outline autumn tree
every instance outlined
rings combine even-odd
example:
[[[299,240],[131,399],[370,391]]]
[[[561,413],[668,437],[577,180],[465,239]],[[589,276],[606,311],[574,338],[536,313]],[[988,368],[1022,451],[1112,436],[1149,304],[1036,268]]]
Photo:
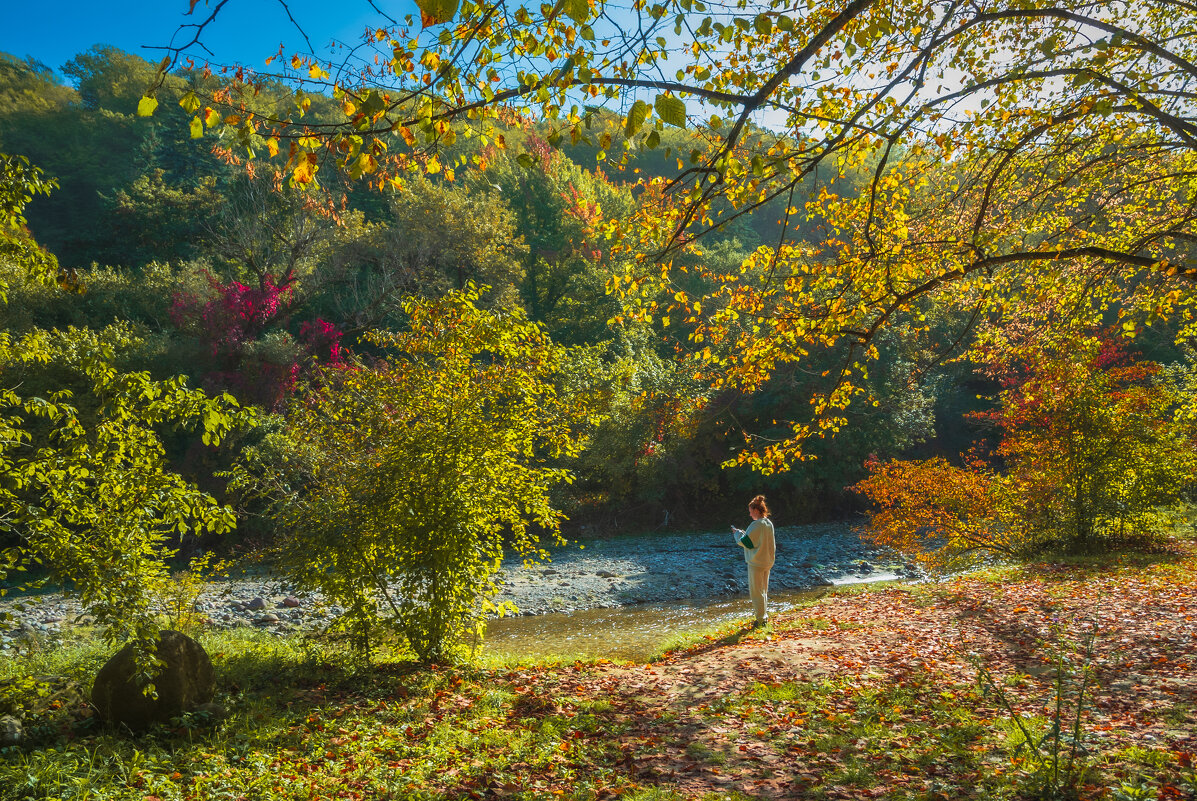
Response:
[[[995,452],[1006,467],[1012,504],[1018,508],[1018,517],[1037,542],[1074,552],[1093,552],[1137,541],[1151,541],[1165,528],[1158,510],[1178,500],[1197,478],[1197,430],[1191,423],[1194,400],[1186,391],[1197,365],[1180,363],[1168,371],[1158,363],[1134,357],[1123,343],[1107,334],[1087,334],[1062,343],[1039,343],[998,351],[984,369],[1002,384],[998,409],[977,415],[992,423],[1001,441]]]
[[[1137,357],[1108,333],[1079,333],[1063,341],[1028,341],[1028,332],[1015,330],[987,340],[988,361],[979,367],[1000,385],[996,409],[971,415],[987,423],[997,442],[978,444],[957,466],[943,459],[872,461],[869,477],[854,487],[872,503],[868,529],[879,542],[943,566],[984,552],[1019,557],[1046,552],[1093,553],[1152,543],[1168,530],[1168,507],[1182,498],[1197,479],[1197,444],[1192,387],[1197,366],[1190,360],[1168,367]]]
[[[1003,482],[989,465],[974,457],[966,459],[963,466],[953,465],[941,456],[926,460],[871,460],[865,464],[870,475],[852,487],[870,502],[866,532],[876,542],[918,560],[933,570],[951,569],[980,556],[1024,557],[1030,555],[1023,529],[1011,514],[1014,507],[1002,504]]]
[[[1048,279],[1133,314],[1193,319],[1197,42],[1191,5],[1179,0],[1110,5],[1089,0],[975,5],[948,0],[885,4],[874,0],[803,5],[666,0],[628,6],[565,0],[544,4],[422,0],[420,21],[381,16],[368,42],[336,64],[301,54],[275,62],[297,87],[293,113],[243,113],[245,94],[260,75],[243,72],[247,91],[234,88],[195,105],[192,125],[236,143],[243,157],[278,151],[294,181],[311,183],[319,163],[331,163],[380,187],[422,171],[469,168],[478,154],[460,150],[462,138],[501,143],[521,117],[550,120],[549,142],[595,142],[600,159],[617,160],[624,149],[656,149],[668,125],[693,133],[687,147],[674,148],[679,173],[642,186],[640,212],[607,231],[633,257],[609,286],[623,297],[630,316],[692,320],[696,364],[716,386],[755,391],[779,365],[803,361],[813,348],[834,347],[844,355],[806,414],[797,414],[780,440],[752,442],[740,460],[770,471],[800,457],[804,441],[843,425],[843,408],[862,395],[862,377],[876,358],[875,339],[886,328],[920,330],[917,301],[923,297],[994,312],[1003,290]],[[679,258],[696,240],[770,203],[782,201],[782,230],[798,223],[813,235],[764,243],[744,262],[743,270],[711,275],[708,292],[688,290]],[[341,103],[344,120],[304,125],[306,99],[314,92],[331,92]],[[836,187],[842,174],[863,169],[867,184],[850,194]],[[621,125],[597,125],[591,106],[617,109]],[[219,6],[185,32],[201,42],[206,27],[217,23]],[[753,121],[768,125],[777,135],[751,139]],[[163,75],[185,55],[168,50]]]

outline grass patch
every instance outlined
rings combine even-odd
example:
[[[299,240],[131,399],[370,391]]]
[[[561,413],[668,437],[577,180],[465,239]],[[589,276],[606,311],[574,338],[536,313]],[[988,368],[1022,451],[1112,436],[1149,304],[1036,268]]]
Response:
[[[761,639],[768,628],[754,630],[748,625],[742,622],[710,626],[697,626],[691,629],[673,634],[663,640],[658,648],[654,650],[647,661],[652,662],[658,661],[669,654],[711,649],[757,639]]]
[[[368,667],[350,658],[337,642],[240,629],[203,637],[216,669],[220,702],[230,711],[227,719],[217,722],[190,715],[135,737],[99,726],[87,731],[61,727],[39,733],[34,743],[0,752],[0,801],[51,798],[135,799],[214,799],[247,797],[264,801],[340,797],[461,798],[482,787],[507,788],[508,793],[592,799],[603,789],[627,786],[626,770],[616,769],[622,756],[608,738],[622,729],[606,699],[580,698],[553,688],[513,686],[507,668],[468,667],[425,670],[406,660],[383,661]],[[4,661],[5,675],[44,671],[88,678],[101,663],[108,648],[79,642],[54,653]]]
[[[623,801],[684,801],[684,797],[674,790],[657,787],[651,788],[638,788],[622,796]]]
[[[910,585],[903,579],[886,580],[836,585],[828,594],[833,597],[838,596],[843,597],[880,592],[897,589],[906,590]]]

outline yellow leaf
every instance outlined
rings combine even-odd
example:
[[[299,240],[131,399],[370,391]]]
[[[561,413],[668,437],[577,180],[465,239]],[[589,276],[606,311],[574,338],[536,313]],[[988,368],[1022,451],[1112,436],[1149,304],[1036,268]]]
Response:
[[[590,15],[590,8],[588,0],[561,0],[561,6],[564,12],[572,19],[579,24],[585,23]]]
[[[158,105],[157,98],[147,95],[142,97],[139,101],[137,109],[137,116],[152,116]]]
[[[188,92],[179,100],[179,106],[189,113],[194,113],[198,111],[201,105],[194,92]]]
[[[318,167],[315,154],[309,154],[299,160],[293,172],[292,179],[295,183],[302,184],[306,184],[313,181]]]
[[[355,170],[361,174],[369,174],[373,172],[378,168],[375,160],[369,153],[363,153],[359,156]]]
[[[458,10],[460,0],[417,0],[417,5],[420,9],[422,26],[427,27],[431,25],[452,21]]]

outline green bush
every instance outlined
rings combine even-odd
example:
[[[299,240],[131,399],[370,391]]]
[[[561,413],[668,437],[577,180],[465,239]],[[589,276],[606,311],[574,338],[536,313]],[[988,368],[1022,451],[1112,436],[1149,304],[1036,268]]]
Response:
[[[405,306],[410,322],[406,333],[375,333],[366,339],[385,356],[324,369],[313,392],[291,404],[286,429],[255,448],[255,454],[273,453],[267,483],[279,499],[283,565],[302,587],[321,591],[328,601],[347,608],[341,622],[368,653],[379,626],[399,631],[422,661],[451,659],[454,645],[481,628],[483,617],[494,610],[494,579],[506,542],[523,554],[537,553],[538,533],[555,534],[562,516],[550,505],[549,488],[571,477],[556,461],[580,451],[588,424],[586,399],[559,394],[555,381],[567,354],[519,313],[492,312],[477,308],[478,293],[470,290],[435,301],[411,301]],[[269,467],[264,462],[243,465],[240,484]]]

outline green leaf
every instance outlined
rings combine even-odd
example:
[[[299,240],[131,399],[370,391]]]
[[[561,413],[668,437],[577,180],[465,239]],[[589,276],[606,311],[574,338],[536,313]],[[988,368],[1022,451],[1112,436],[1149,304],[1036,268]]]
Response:
[[[759,14],[754,21],[754,27],[757,33],[764,35],[767,35],[771,33],[773,29],[773,23],[771,17],[766,14]]]
[[[142,97],[139,101],[137,109],[137,116],[147,117],[152,115],[158,106],[158,102],[156,98],[148,95]]]
[[[686,125],[686,107],[684,102],[678,98],[670,95],[658,95],[655,101],[655,109],[657,114],[663,122],[683,129]]]
[[[190,128],[190,138],[195,139],[202,138],[203,134],[203,124],[200,118],[197,116],[192,118],[189,128]]]
[[[637,100],[629,111],[625,124],[625,137],[631,137],[637,133],[642,126],[647,117],[648,107],[646,103],[641,100]]]
[[[361,111],[368,116],[372,116],[386,108],[386,100],[376,91],[370,91],[363,100],[361,106]]]
[[[585,23],[590,15],[590,8],[588,0],[561,0],[560,5],[565,14],[579,24]]]
[[[432,25],[451,21],[457,13],[461,0],[417,0],[417,5],[421,13],[421,22],[426,27]]]

